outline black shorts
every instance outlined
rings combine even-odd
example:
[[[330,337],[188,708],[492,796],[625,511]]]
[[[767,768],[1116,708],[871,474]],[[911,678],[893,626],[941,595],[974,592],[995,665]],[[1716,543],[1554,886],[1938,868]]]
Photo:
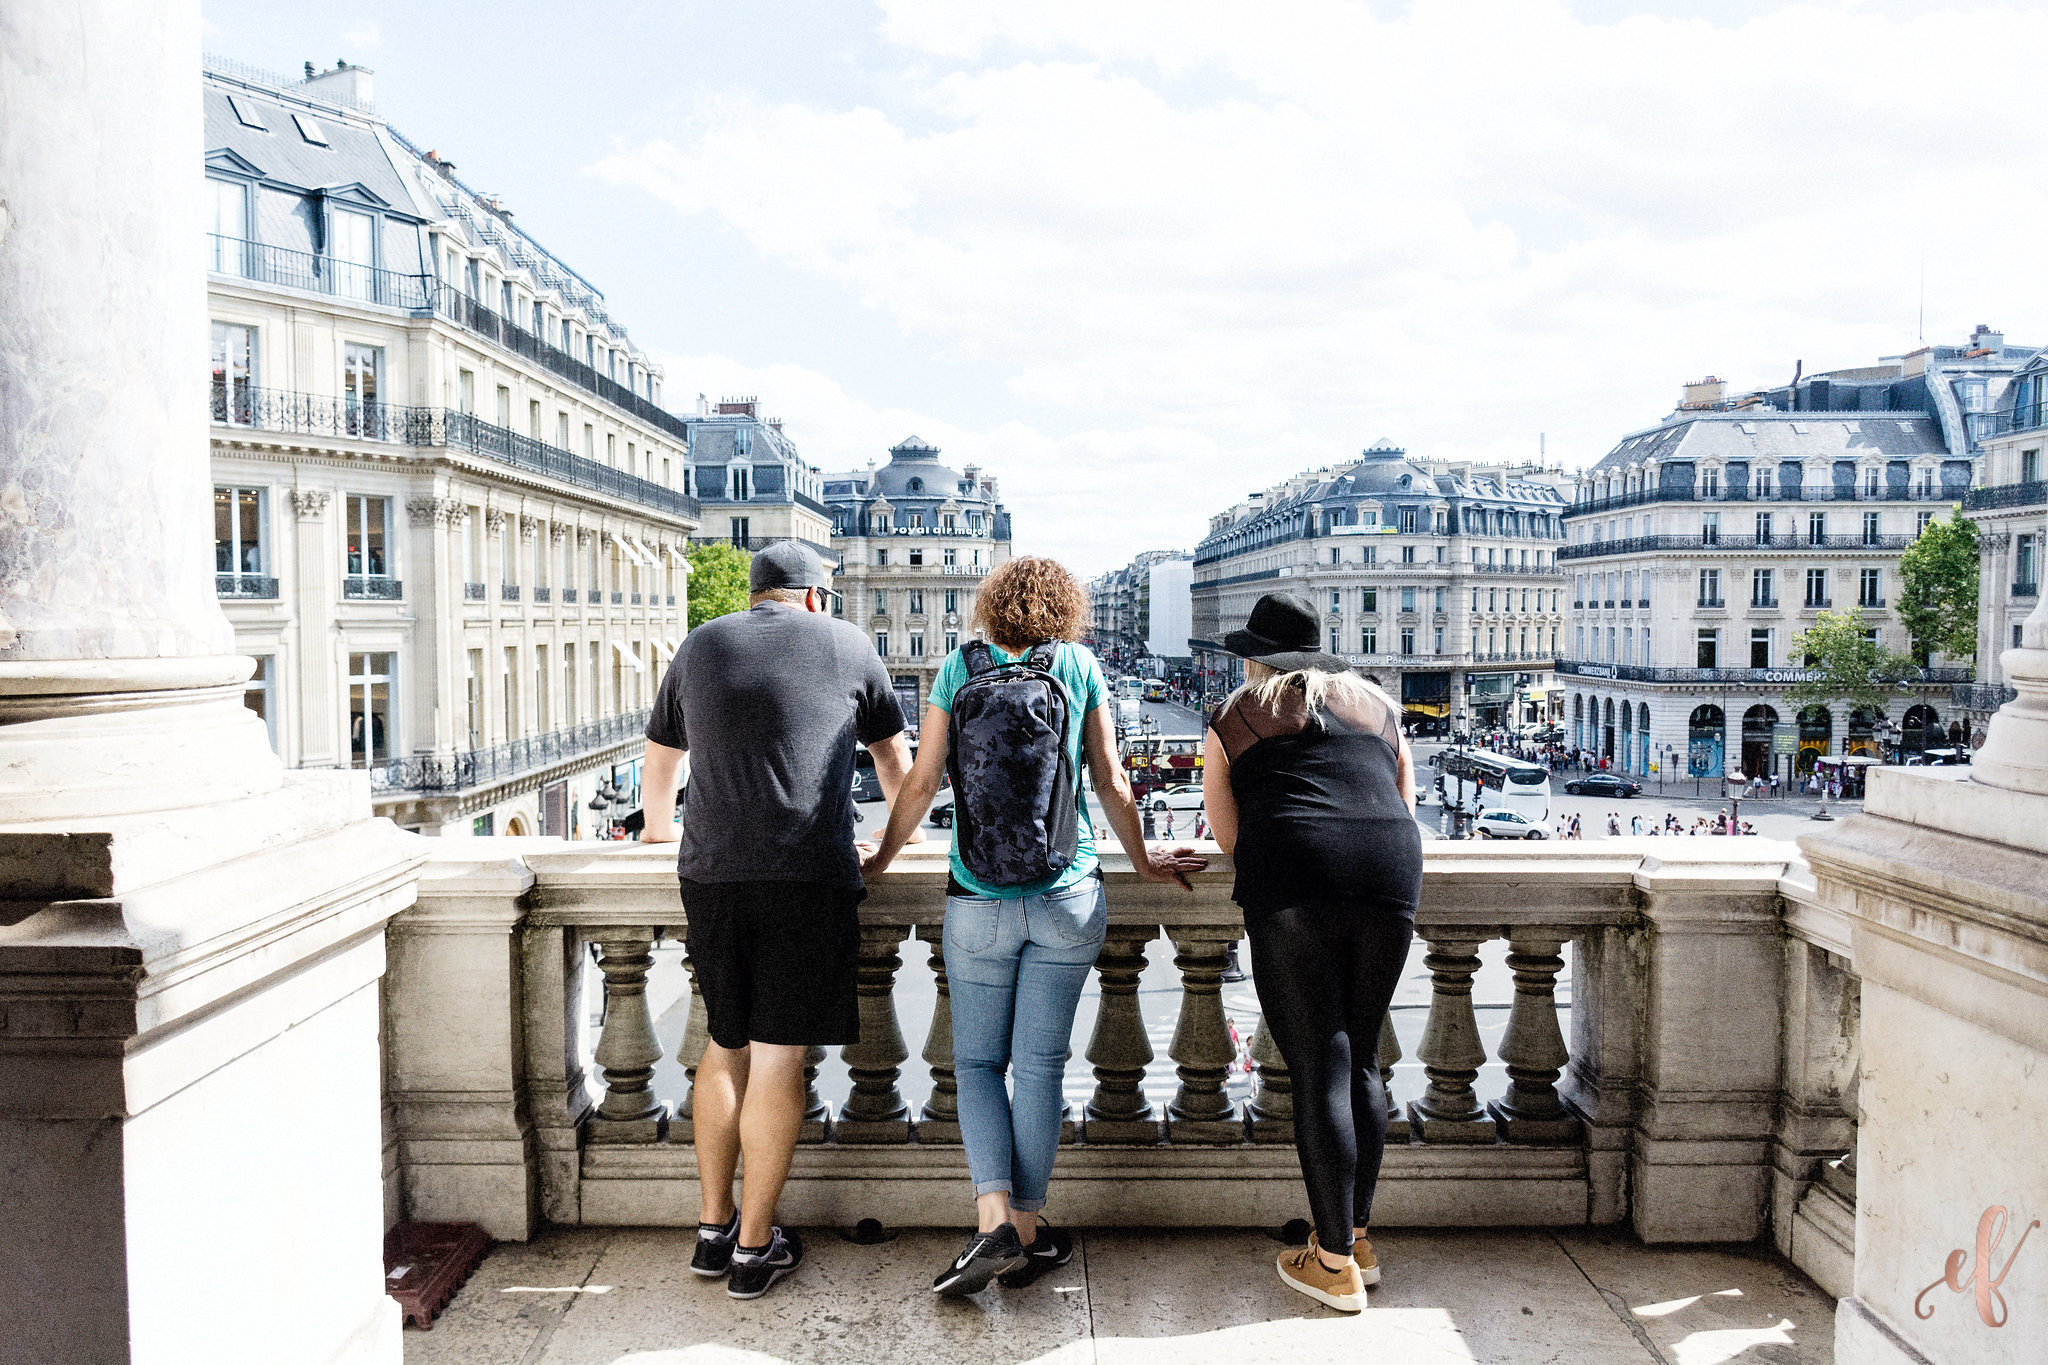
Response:
[[[863,890],[800,882],[755,882],[708,884],[681,879],[681,895],[686,917],[686,947],[706,1009],[711,1038],[722,1047],[739,1050],[751,1042],[782,1045],[845,1045],[859,1041],[856,977],[859,936],[857,909]]]

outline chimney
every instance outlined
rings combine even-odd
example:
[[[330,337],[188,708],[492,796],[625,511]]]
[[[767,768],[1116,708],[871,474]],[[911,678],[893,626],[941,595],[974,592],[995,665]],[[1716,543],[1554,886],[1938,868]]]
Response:
[[[373,109],[373,71],[339,60],[333,69],[316,75],[312,63],[305,63],[306,77],[302,87],[317,97],[329,99],[341,105],[369,112]]]
[[[1690,410],[1718,408],[1725,398],[1725,381],[1709,374],[1701,380],[1686,383],[1682,389],[1680,408]]]
[[[1984,324],[1979,324],[1970,336],[1970,350],[1989,350],[1995,352],[2003,349],[2004,341],[2002,332],[1993,330]]]

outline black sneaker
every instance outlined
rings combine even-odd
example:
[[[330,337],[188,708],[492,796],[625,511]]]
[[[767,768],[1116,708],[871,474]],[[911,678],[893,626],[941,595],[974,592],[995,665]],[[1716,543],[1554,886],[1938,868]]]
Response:
[[[954,1296],[963,1296],[977,1293],[999,1274],[1020,1264],[1024,1252],[1013,1224],[1004,1223],[996,1231],[975,1234],[965,1249],[933,1282],[933,1292]]]
[[[736,1209],[729,1222],[723,1226],[700,1224],[690,1267],[692,1273],[705,1278],[714,1278],[727,1273],[736,1247],[739,1225],[739,1213]]]
[[[1050,1271],[1068,1263],[1074,1254],[1072,1233],[1051,1228],[1042,1222],[1038,1226],[1034,1242],[1023,1249],[1022,1263],[998,1276],[998,1284],[1007,1289],[1025,1288]]]
[[[753,1299],[761,1297],[778,1281],[792,1273],[802,1262],[804,1253],[800,1238],[778,1226],[772,1229],[770,1246],[759,1254],[737,1249],[731,1259],[728,1295],[735,1299]]]

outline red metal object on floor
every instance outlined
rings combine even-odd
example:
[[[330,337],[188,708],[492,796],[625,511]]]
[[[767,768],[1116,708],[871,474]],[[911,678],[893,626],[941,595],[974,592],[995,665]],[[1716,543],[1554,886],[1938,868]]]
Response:
[[[427,1330],[485,1256],[490,1239],[478,1225],[463,1223],[413,1223],[396,1225],[386,1233],[384,1254],[387,1292],[401,1305],[405,1320]]]

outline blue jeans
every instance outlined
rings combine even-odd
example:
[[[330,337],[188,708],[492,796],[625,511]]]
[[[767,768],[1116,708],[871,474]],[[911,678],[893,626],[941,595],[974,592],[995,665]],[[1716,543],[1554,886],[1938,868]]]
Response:
[[[1008,1191],[1012,1209],[1036,1212],[1044,1207],[1064,1115],[1063,1078],[1077,1002],[1106,935],[1107,907],[1102,881],[1092,876],[1068,888],[1024,898],[948,897],[943,937],[950,994],[959,1116],[975,1194]],[[1006,1091],[1005,1070],[1015,1065],[1014,1096]]]

